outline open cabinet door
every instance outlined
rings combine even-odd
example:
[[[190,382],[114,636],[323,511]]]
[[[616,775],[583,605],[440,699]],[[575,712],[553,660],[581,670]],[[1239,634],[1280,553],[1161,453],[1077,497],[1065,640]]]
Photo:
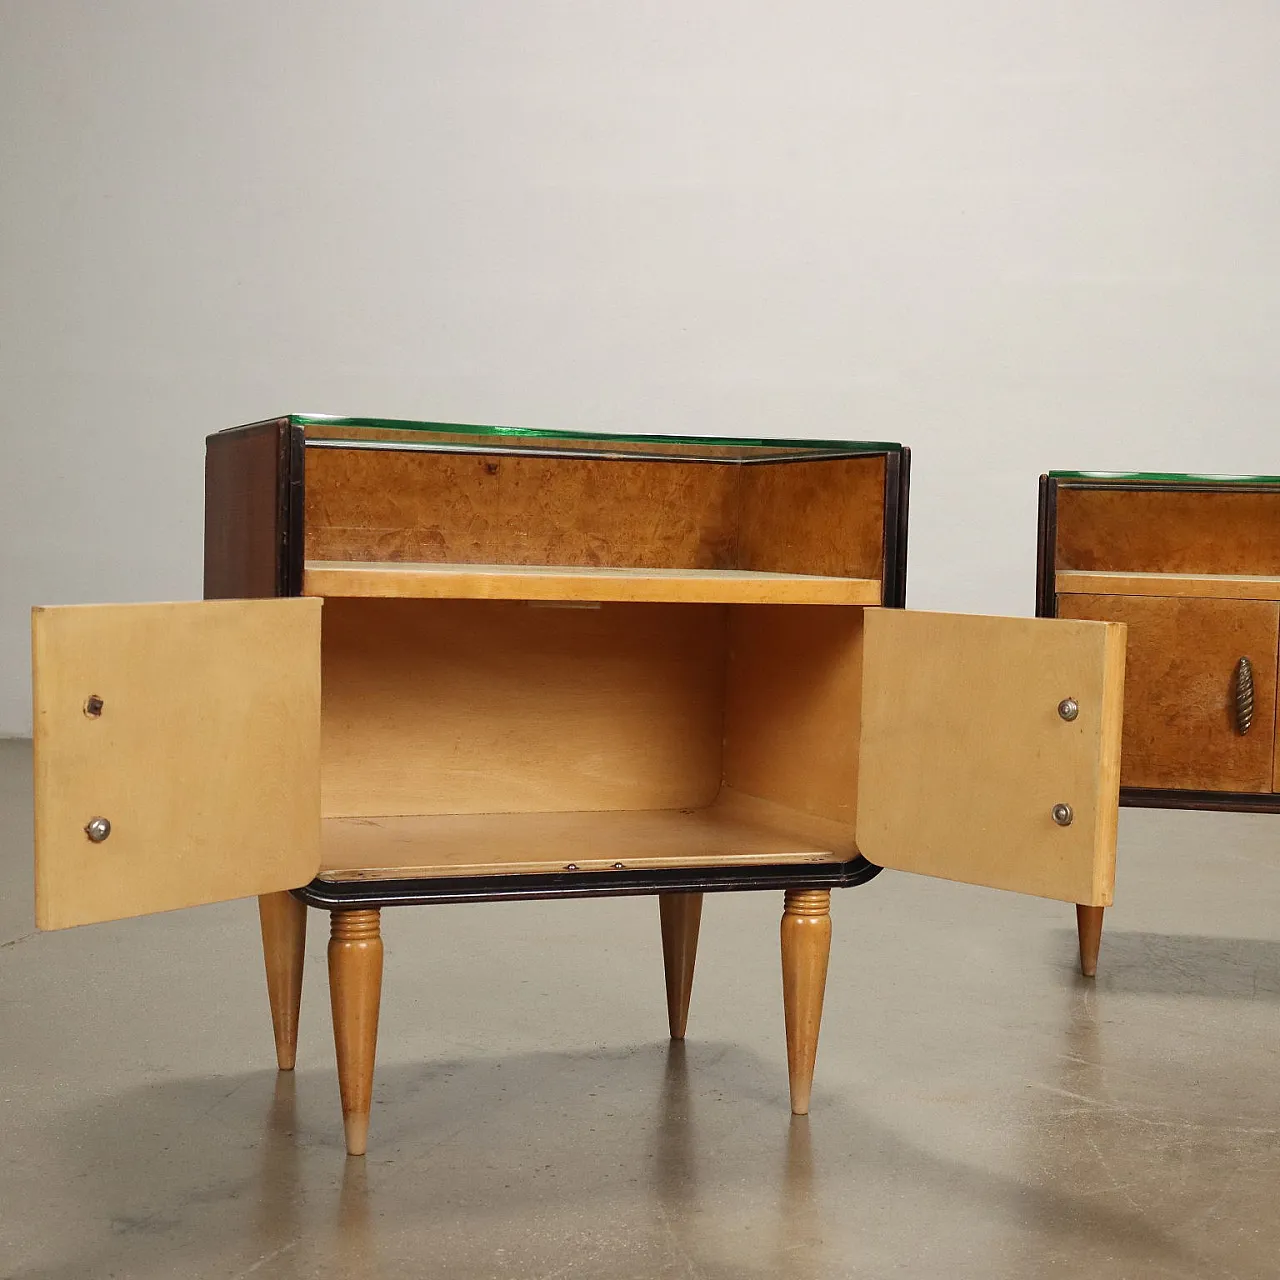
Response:
[[[1110,906],[1114,884],[1125,639],[1123,624],[1001,618],[875,609],[866,611],[856,840],[862,855],[881,866],[1089,905]]]
[[[40,929],[54,929],[300,887],[319,869],[320,599],[271,599],[47,608],[33,610],[34,769],[36,921]]]

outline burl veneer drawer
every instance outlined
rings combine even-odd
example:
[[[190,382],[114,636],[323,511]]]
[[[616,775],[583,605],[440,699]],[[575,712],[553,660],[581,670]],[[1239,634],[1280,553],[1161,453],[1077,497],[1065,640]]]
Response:
[[[1245,792],[1271,792],[1275,785],[1277,648],[1280,637],[1280,605],[1269,601],[1082,594],[1059,594],[1057,612],[1059,617],[1126,622],[1129,629],[1121,772],[1122,786]],[[1238,668],[1241,657],[1249,659],[1254,685],[1253,720],[1242,734],[1237,705]]]

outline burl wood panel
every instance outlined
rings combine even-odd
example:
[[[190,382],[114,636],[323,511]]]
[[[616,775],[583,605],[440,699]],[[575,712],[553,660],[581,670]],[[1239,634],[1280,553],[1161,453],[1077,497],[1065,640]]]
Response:
[[[881,579],[883,564],[885,458],[880,457],[750,466],[741,468],[737,566],[741,569]]]
[[[697,807],[709,803],[719,789],[726,629],[723,605],[609,604],[584,608],[492,601],[329,599],[323,613],[322,809],[325,816],[354,816]]]
[[[205,599],[270,597],[287,593],[283,517],[287,486],[288,421],[281,419],[214,435],[206,439],[205,488],[204,590]]]
[[[1057,493],[1056,569],[1067,570],[1280,575],[1280,493],[1186,492],[1076,489],[1060,484]]]
[[[738,467],[709,463],[674,463],[324,448],[312,448],[306,454],[306,558],[310,560],[414,561],[530,565],[585,565],[725,569],[734,567]]]
[[[1268,602],[1089,595],[1059,595],[1058,617],[1116,621],[1128,623],[1127,670],[1120,783],[1126,786],[1254,792],[1270,791],[1273,784],[1273,755],[1275,747],[1277,646],[1280,629],[1280,605]],[[1233,709],[1233,676],[1239,657],[1248,656],[1254,667],[1256,706],[1254,722],[1247,736],[1236,733]]]

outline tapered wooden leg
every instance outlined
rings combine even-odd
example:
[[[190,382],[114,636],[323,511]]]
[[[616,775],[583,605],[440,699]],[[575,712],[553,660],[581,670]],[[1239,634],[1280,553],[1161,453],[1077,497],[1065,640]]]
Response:
[[[1082,974],[1087,977],[1096,976],[1103,924],[1104,908],[1100,906],[1089,906],[1077,904],[1076,908],[1081,968]]]
[[[371,1106],[383,964],[383,946],[380,934],[380,911],[376,909],[332,911],[328,959],[338,1073],[348,1155],[365,1155]]]
[[[682,1041],[685,1035],[695,963],[703,896],[700,892],[659,894],[659,904],[669,1026],[671,1038]]]
[[[304,965],[307,907],[288,891],[259,896],[259,909],[268,991],[279,1070],[292,1070],[295,1065],[299,1015]]]
[[[808,1115],[831,942],[830,894],[828,890],[793,890],[786,890],[781,936],[784,1005],[792,1113],[799,1115]]]

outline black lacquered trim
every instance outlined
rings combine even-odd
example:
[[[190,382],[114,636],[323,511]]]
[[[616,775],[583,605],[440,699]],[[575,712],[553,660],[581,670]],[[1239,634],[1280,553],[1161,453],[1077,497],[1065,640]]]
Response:
[[[1280,813],[1280,794],[1251,792],[1247,793],[1194,790],[1143,788],[1127,786],[1120,789],[1120,804],[1124,807],[1135,807],[1230,812]]]
[[[805,888],[813,889],[855,887],[871,880],[882,870],[859,855],[847,863],[751,867],[696,868],[640,871],[612,871],[375,881],[328,882],[317,879],[294,893],[307,904],[325,910],[512,900],[633,896],[672,892],[719,892]]]
[[[1265,493],[1276,495],[1280,490],[1275,483],[1263,484],[1243,482],[1195,483],[1129,480],[1116,481],[1069,480],[1064,478],[1050,477],[1056,485],[1073,490],[1105,491],[1114,490],[1182,493],[1192,492],[1223,493]]]
[[[1058,481],[1047,475],[1041,475],[1039,485],[1037,551],[1037,573],[1036,616],[1042,618],[1052,618],[1056,616],[1056,555],[1057,493]]]
[[[290,424],[286,419],[281,435],[278,504],[278,529],[280,533],[279,566],[277,594],[294,598],[302,594],[304,559],[304,433],[302,427]]]
[[[894,534],[893,577],[893,593],[886,591],[883,599],[886,606],[905,608],[907,588],[908,528],[911,454],[909,447],[903,447],[899,454],[891,460],[897,469],[898,489],[896,507],[892,526]],[[889,526],[889,512],[886,507],[886,526]]]

